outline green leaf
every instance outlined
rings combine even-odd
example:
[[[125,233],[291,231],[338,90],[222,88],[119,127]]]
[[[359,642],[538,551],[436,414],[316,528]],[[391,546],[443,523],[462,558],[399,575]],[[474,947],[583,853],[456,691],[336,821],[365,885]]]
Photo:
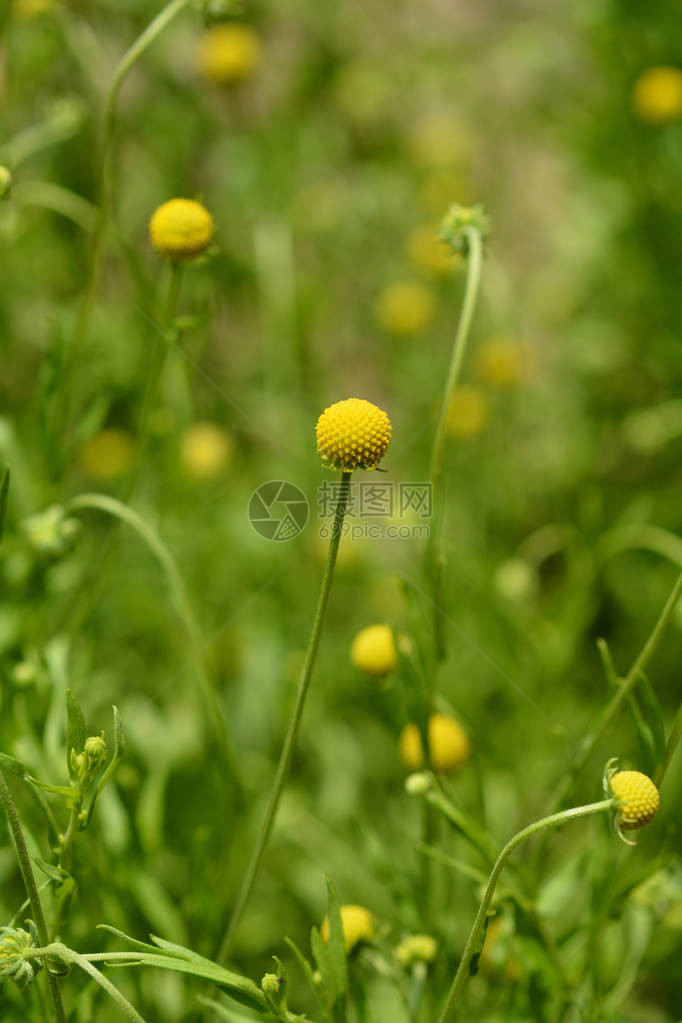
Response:
[[[51,864],[32,854],[31,858],[39,869],[58,884],[62,884],[71,878],[70,874],[60,866]]]
[[[209,980],[240,1003],[256,1009],[263,1015],[269,1012],[264,994],[254,982],[238,974],[229,971],[189,949],[152,935],[155,946],[143,943],[108,925],[98,925],[103,929],[111,932],[140,952],[139,962],[148,965]]]
[[[325,875],[327,890],[329,924],[329,939],[327,945],[327,957],[329,981],[335,1002],[345,997],[348,987],[348,981],[347,960],[339,897],[331,877]]]
[[[322,941],[319,930],[313,926],[311,930],[311,937],[310,939],[311,949],[320,978],[317,988],[321,1002],[324,1007],[326,1012],[330,1013],[334,1000],[334,994],[330,983],[328,957],[327,948]]]
[[[326,1010],[320,998],[319,991],[314,979],[312,966],[295,943],[288,936],[283,939],[293,953],[303,972],[310,986],[318,1005],[322,1012],[326,1014]]]
[[[80,754],[83,750],[86,736],[85,731],[85,719],[79,703],[72,693],[71,689],[67,688],[66,693],[67,717],[67,746],[66,755],[68,771],[71,778],[75,778],[76,774],[71,763],[71,749]]]
[[[9,497],[10,471],[9,467],[5,466],[0,479],[0,542],[4,533],[4,526],[8,504]]]
[[[0,768],[9,772],[23,779],[27,779],[28,773],[26,767],[20,760],[10,755],[0,752]]]

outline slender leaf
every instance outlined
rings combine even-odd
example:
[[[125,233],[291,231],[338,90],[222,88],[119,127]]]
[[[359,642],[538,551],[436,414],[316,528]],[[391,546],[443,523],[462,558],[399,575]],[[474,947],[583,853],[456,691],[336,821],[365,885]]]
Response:
[[[327,888],[329,928],[329,937],[327,945],[327,957],[330,985],[333,992],[335,1002],[339,999],[344,998],[347,992],[348,986],[347,960],[339,897],[331,877],[324,875]]]
[[[665,727],[659,701],[646,675],[640,671],[638,677],[637,690],[642,709],[643,717],[650,731],[652,742],[652,748],[655,767],[664,762],[666,754],[666,744]]]
[[[2,541],[4,530],[4,526],[7,510],[9,497],[10,471],[9,467],[5,466],[0,479],[0,542]]]
[[[85,719],[79,703],[72,693],[71,689],[67,688],[66,693],[67,717],[67,748],[66,752],[67,764],[70,777],[75,778],[76,773],[71,762],[71,753],[72,749],[79,755],[83,750],[86,736],[85,731]]]

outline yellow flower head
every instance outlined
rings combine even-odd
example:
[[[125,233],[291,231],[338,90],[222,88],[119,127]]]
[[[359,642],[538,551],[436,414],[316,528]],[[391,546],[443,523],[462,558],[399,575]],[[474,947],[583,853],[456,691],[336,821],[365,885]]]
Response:
[[[435,227],[421,226],[414,229],[407,237],[405,245],[405,254],[415,268],[423,274],[433,277],[445,277],[462,265],[462,258],[459,254],[453,253],[448,245],[438,238]]]
[[[634,830],[642,828],[654,818],[659,807],[659,793],[653,781],[646,775],[638,771],[629,770],[613,772],[608,779],[608,788],[612,796],[619,801],[616,823],[619,829]]]
[[[363,941],[371,940],[376,930],[376,925],[373,915],[363,906],[352,905],[342,905],[340,909],[345,946],[347,954],[357,945]],[[329,917],[325,916],[320,929],[320,933],[323,943],[328,944],[330,931]]]
[[[196,422],[182,434],[180,449],[181,462],[186,475],[195,480],[207,480],[217,477],[229,462],[233,449],[233,440],[226,430],[211,422]]]
[[[351,471],[358,468],[371,469],[377,466],[387,451],[391,437],[391,423],[386,413],[370,402],[360,398],[350,398],[334,404],[323,411],[316,424],[317,450],[329,467]]]
[[[489,338],[478,347],[474,361],[476,370],[480,379],[494,387],[501,389],[509,389],[531,373],[533,368],[532,358],[529,346],[520,339],[500,335]]]
[[[428,729],[431,765],[437,773],[450,773],[456,770],[469,758],[471,751],[470,741],[462,727],[453,717],[436,711],[430,716]],[[419,771],[424,765],[424,754],[420,731],[415,723],[409,723],[402,731],[399,742],[399,752],[404,765],[410,772]]]
[[[634,111],[641,120],[653,124],[663,124],[679,117],[682,113],[682,70],[673,66],[654,66],[643,71],[635,82],[632,98]]]
[[[3,165],[0,165],[0,198],[6,198],[10,195],[12,184],[12,175],[8,168]]]
[[[199,72],[203,77],[219,85],[231,85],[250,77],[260,63],[262,56],[262,46],[258,36],[249,26],[238,24],[218,24],[208,29],[200,40],[197,53],[197,64]]]
[[[400,336],[406,336],[416,334],[427,328],[433,319],[435,308],[435,298],[431,288],[417,281],[402,281],[387,286],[378,295],[374,308],[375,321],[389,333]]]
[[[391,628],[387,625],[377,624],[368,627],[359,632],[354,639],[351,648],[350,654],[353,665],[360,670],[377,677],[385,675],[397,668],[398,660]]]
[[[189,261],[204,252],[210,243],[213,233],[213,220],[206,208],[197,201],[181,198],[173,198],[157,208],[150,221],[149,228],[151,241],[160,254],[172,260]]]
[[[490,402],[485,391],[473,383],[454,395],[450,403],[448,411],[447,430],[448,434],[454,437],[470,437],[478,433],[487,425],[490,415]]]
[[[102,480],[113,479],[120,476],[128,469],[132,462],[134,447],[134,441],[130,434],[122,430],[114,428],[105,428],[86,441],[78,453],[78,462],[83,472],[93,479]]]
[[[415,962],[432,963],[437,954],[438,946],[436,939],[429,935],[417,934],[406,937],[396,949],[396,957],[402,968],[409,969]]]

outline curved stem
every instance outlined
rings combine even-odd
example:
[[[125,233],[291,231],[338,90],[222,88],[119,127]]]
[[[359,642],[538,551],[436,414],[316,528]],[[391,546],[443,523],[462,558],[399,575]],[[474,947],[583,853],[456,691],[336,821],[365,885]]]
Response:
[[[546,829],[577,819],[612,809],[617,801],[611,799],[601,801],[556,813],[530,825],[511,838],[500,853],[492,869],[473,925],[465,946],[458,968],[439,1019],[439,1023],[448,1023],[453,1017],[455,1008],[469,975],[471,963],[475,953],[479,946],[485,923],[499,877],[509,856],[519,845],[539,831]]]
[[[433,586],[434,616],[433,623],[437,661],[442,661],[445,655],[443,635],[443,621],[439,611],[439,598],[441,569],[439,557],[439,543],[443,512],[440,488],[446,433],[451,404],[455,396],[464,359],[469,334],[481,281],[482,265],[482,238],[478,227],[469,227],[466,232],[469,245],[466,282],[462,306],[454,340],[441,406],[439,411],[430,464],[430,475],[432,494],[433,517],[427,552],[427,563]]]
[[[596,725],[590,732],[578,749],[572,764],[566,773],[564,779],[557,788],[550,803],[551,808],[558,807],[569,794],[578,775],[590,758],[611,722],[636,685],[639,675],[644,672],[649,662],[658,648],[669,625],[682,592],[682,572],[678,577],[665,605],[653,629],[628,673],[601,714]]]
[[[341,484],[329,546],[328,555],[309,641],[300,677],[294,705],[261,828],[217,957],[218,963],[223,963],[229,954],[233,939],[252,891],[274,823],[279,803],[292,757],[319,645],[332,583],[337,555],[348,497],[351,473],[343,471]]]
[[[135,63],[177,14],[190,5],[193,0],[170,0],[126,52],[117,66],[111,81],[105,98],[100,149],[99,184],[99,203],[93,231],[85,285],[78,311],[71,343],[66,359],[62,397],[62,422],[63,436],[67,438],[71,424],[73,376],[82,350],[98,280],[111,199],[111,155],[116,117],[116,107],[121,87],[127,75]]]
[[[0,800],[7,816],[11,834],[24,884],[29,900],[32,914],[41,944],[48,945],[49,936],[40,898],[23,832],[14,801],[3,774],[0,769]],[[55,1017],[58,1023],[67,1023],[57,979],[50,971],[46,970],[47,981]]]
[[[67,962],[77,965],[102,987],[105,991],[133,1023],[145,1023],[144,1019],[133,1006],[109,980],[93,965],[89,958],[80,955],[60,942],[56,942],[40,950],[45,958],[51,955],[56,956]]]

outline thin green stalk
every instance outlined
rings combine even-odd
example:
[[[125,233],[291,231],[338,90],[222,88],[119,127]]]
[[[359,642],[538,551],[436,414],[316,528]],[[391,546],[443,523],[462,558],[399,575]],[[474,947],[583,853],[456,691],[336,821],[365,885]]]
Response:
[[[654,779],[655,784],[659,789],[675,751],[682,737],[682,705],[680,705],[674,720],[671,732],[667,740],[664,760],[659,766]]]
[[[332,583],[337,555],[348,498],[351,472],[343,471],[341,484],[329,546],[327,559],[307,650],[302,668],[294,705],[265,813],[253,852],[217,956],[217,961],[222,964],[228,957],[234,937],[251,894],[274,823],[279,803],[292,758],[306,698],[316,659]]]
[[[445,656],[442,618],[439,613],[442,566],[439,554],[439,545],[443,512],[443,503],[441,499],[441,483],[444,449],[451,404],[456,392],[464,359],[469,334],[481,281],[482,267],[482,236],[478,227],[470,226],[466,230],[468,245],[467,275],[463,300],[454,340],[443,397],[438,416],[430,464],[430,478],[432,489],[433,518],[427,553],[428,568],[432,581],[434,604],[434,616],[433,623],[437,661],[442,661]]]
[[[39,954],[46,960],[51,956],[55,956],[67,962],[78,966],[98,983],[133,1023],[145,1023],[144,1019],[127,999],[121,993],[92,963],[89,957],[82,956],[60,942],[55,942],[35,952],[35,956]]]
[[[600,716],[597,724],[579,747],[572,764],[555,792],[550,804],[551,809],[558,807],[569,794],[578,775],[592,755],[613,719],[636,685],[640,674],[644,673],[649,662],[658,648],[672,619],[676,606],[682,594],[682,572],[677,579],[668,599],[653,629],[638,656],[624,679]]]
[[[122,497],[124,504],[129,501],[135,489],[140,473],[149,436],[150,418],[166,363],[169,347],[167,336],[176,314],[183,274],[183,265],[178,262],[171,262],[168,290],[164,306],[161,313],[158,332],[163,336],[156,338],[151,360],[151,364],[146,383],[139,423],[135,458]]]
[[[111,190],[112,148],[116,118],[116,108],[121,87],[131,68],[167,26],[193,0],[171,0],[152,21],[123,56],[114,73],[105,98],[99,160],[99,203],[93,231],[84,289],[78,311],[71,343],[66,359],[62,397],[62,419],[63,437],[67,438],[71,425],[73,386],[73,379],[81,354],[99,277],[103,248],[111,202]]]
[[[0,800],[6,813],[20,869],[30,904],[32,917],[42,945],[47,945],[50,940],[41,901],[19,817],[10,791],[7,785],[3,774],[0,769]],[[60,1023],[66,1023],[66,1018],[56,977],[47,968],[46,972],[47,982],[55,1018]]]
[[[538,832],[570,821],[612,809],[616,804],[615,799],[607,799],[598,802],[562,811],[542,819],[530,825],[512,837],[500,853],[492,869],[473,925],[468,938],[453,981],[439,1019],[439,1023],[447,1023],[454,1018],[455,1009],[470,973],[470,969],[473,958],[479,948],[489,910],[498,880],[508,858],[518,846]]]

